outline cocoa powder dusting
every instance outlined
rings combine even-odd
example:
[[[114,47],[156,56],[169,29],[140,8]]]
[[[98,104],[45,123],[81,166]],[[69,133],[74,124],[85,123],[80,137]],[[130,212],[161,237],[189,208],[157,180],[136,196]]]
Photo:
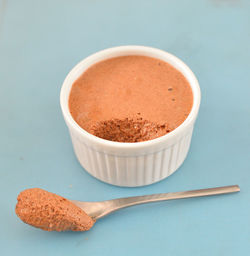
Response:
[[[71,90],[69,98],[69,106],[70,112],[75,121],[86,131],[104,139],[121,142],[139,142],[154,139],[164,135],[178,127],[187,117],[191,110],[193,103],[193,96],[191,88],[187,80],[179,71],[169,64],[161,60],[144,56],[123,56],[105,60],[95,64],[85,71],[74,83]]]
[[[94,124],[89,128],[90,132],[96,136],[107,140],[121,142],[139,142],[153,139],[164,135],[170,131],[165,124],[161,125],[144,120],[140,119],[130,119],[126,118],[122,120],[116,119],[111,120],[98,122]]]
[[[90,229],[94,224],[94,220],[84,212],[84,211],[68,200],[58,195],[49,192],[39,188],[33,188],[22,191],[18,196],[16,208],[15,210],[18,217],[24,222],[35,227],[48,231],[64,231],[68,230],[77,231],[86,231]]]

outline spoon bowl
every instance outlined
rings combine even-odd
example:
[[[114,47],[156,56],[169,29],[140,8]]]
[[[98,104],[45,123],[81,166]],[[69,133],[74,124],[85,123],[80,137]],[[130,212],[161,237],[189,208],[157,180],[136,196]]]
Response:
[[[97,220],[115,211],[128,207],[136,205],[169,200],[208,196],[231,193],[240,191],[238,184],[233,186],[229,186],[196,190],[186,191],[183,192],[167,193],[139,196],[115,199],[98,202],[86,202],[71,200],[69,200],[58,195],[39,188],[33,188],[22,191],[17,198],[16,213],[21,220],[26,223],[35,227],[48,231],[64,231],[68,230],[77,231],[86,231],[92,228],[92,227]]]

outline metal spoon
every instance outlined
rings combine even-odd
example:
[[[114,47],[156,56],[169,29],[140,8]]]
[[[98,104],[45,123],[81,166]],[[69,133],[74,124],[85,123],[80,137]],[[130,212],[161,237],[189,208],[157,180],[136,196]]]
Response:
[[[87,214],[95,220],[97,220],[115,211],[128,207],[141,204],[170,200],[190,198],[197,197],[217,195],[230,193],[239,192],[240,188],[237,184],[232,186],[228,186],[213,188],[204,189],[187,191],[182,192],[166,193],[157,194],[141,196],[122,198],[98,202],[85,202],[70,200],[72,202],[83,210]]]

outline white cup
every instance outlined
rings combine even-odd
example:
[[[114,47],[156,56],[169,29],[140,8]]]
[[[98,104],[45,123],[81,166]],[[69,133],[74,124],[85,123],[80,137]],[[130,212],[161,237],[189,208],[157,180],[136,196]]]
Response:
[[[61,89],[60,100],[62,112],[70,133],[75,153],[77,158],[84,169],[97,179],[114,185],[131,187],[151,184],[159,181],[167,177],[173,173],[178,169],[185,159],[189,150],[194,124],[199,110],[200,100],[200,90],[198,82],[195,76],[188,66],[176,57],[164,51],[158,49],[142,46],[119,46],[98,52],[84,59],[71,70],[67,76]],[[164,61],[170,64],[182,73],[188,81],[192,89],[193,95],[193,105],[190,113],[186,119],[181,125],[171,132],[165,135],[155,139],[143,142],[131,143],[115,142],[102,139],[87,132],[78,125],[70,114],[68,102],[70,91],[75,80],[92,65],[103,60],[115,57],[129,55],[141,55],[156,58]]]

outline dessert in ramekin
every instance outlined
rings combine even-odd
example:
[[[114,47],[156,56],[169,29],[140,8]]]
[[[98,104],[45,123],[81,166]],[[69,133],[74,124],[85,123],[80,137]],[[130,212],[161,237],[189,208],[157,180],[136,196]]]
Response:
[[[161,180],[172,174],[183,162],[188,152],[191,140],[194,124],[198,113],[200,102],[200,90],[198,82],[191,70],[180,60],[174,56],[164,51],[158,49],[142,46],[120,46],[101,51],[90,56],[83,60],[70,71],[63,84],[60,97],[61,106],[64,117],[70,133],[75,153],[80,163],[86,171],[98,179],[111,184],[121,186],[141,186],[151,184]],[[112,141],[95,136],[81,127],[75,120],[71,114],[69,106],[69,98],[72,86],[81,75],[93,65],[102,61],[122,56],[145,56],[161,60],[171,65],[183,75],[188,82],[191,88],[193,97],[192,107],[186,119],[176,128],[170,132],[162,136],[149,140],[137,142],[122,142]]]

